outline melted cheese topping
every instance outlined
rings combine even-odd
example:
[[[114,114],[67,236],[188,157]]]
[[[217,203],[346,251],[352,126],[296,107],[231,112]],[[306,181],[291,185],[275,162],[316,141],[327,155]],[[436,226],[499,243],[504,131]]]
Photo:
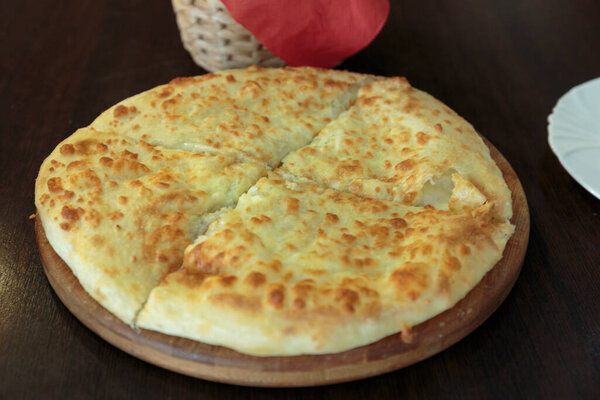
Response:
[[[49,241],[94,299],[127,323],[259,355],[284,355],[336,352],[367,344],[393,333],[403,331],[455,305],[499,260],[513,227],[507,222],[512,213],[509,190],[483,142],[469,124],[431,96],[412,88],[403,78],[384,78],[309,68],[264,69],[254,68],[180,79],[120,102],[60,144],[43,163],[36,184],[36,205]]]
[[[36,205],[49,241],[57,253],[71,268],[87,292],[107,309],[126,322],[131,323],[150,291],[164,275],[179,268],[185,247],[193,240],[192,232],[198,233],[204,215],[223,207],[236,205],[237,199],[266,171],[260,164],[238,163],[231,157],[222,155],[210,156],[160,148],[111,133],[97,132],[89,127],[78,131],[59,145],[43,164],[36,185]]]
[[[510,219],[512,212],[510,192],[498,168],[492,161],[487,148],[471,126],[447,107],[427,94],[412,88],[403,78],[381,79],[362,86],[355,104],[322,130],[312,143],[288,155],[284,160],[280,171],[287,179],[312,182],[367,197],[397,201],[409,205],[423,206],[428,204],[447,209],[454,189],[452,174],[457,172],[461,181],[467,181],[488,200],[495,203],[500,217]]]
[[[241,197],[236,208],[211,225],[208,232],[187,249],[183,268],[170,276],[153,291],[137,322],[139,326],[227,346],[255,355],[283,355],[336,352],[368,343],[421,322],[452,306],[469,291],[500,258],[505,242],[512,232],[510,224],[492,224],[493,211],[489,204],[458,214],[429,207],[407,207],[394,202],[368,199],[330,189],[285,181],[274,175],[274,179],[261,178],[252,192]]]
[[[239,70],[190,78],[177,78],[168,84],[140,94],[124,101],[108,110],[91,123],[97,130],[110,130],[155,144],[197,152],[233,153],[246,159],[255,159],[274,168],[287,153],[308,143],[323,126],[332,120],[353,102],[361,82],[365,81],[366,76],[330,70],[318,70],[305,68],[287,69],[262,69],[254,67],[244,70]]]

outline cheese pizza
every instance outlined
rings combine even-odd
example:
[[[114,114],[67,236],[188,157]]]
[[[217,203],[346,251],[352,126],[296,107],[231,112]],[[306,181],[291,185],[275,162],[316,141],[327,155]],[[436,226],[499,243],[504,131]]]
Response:
[[[251,68],[178,79],[125,100],[102,113],[89,127],[81,129],[60,143],[41,166],[36,185],[35,203],[48,240],[91,297],[128,325],[231,348],[255,356],[337,353],[401,332],[408,341],[412,327],[450,308],[463,298],[501,258],[505,246],[513,231],[511,194],[489,151],[471,125],[433,97],[412,87],[406,80],[311,68],[264,69]]]

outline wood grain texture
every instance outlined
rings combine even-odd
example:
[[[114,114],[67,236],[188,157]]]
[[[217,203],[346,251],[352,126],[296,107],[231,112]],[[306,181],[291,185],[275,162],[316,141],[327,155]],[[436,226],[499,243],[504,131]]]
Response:
[[[250,386],[289,387],[323,385],[364,378],[408,366],[444,350],[470,333],[493,313],[506,297],[518,277],[525,254],[529,237],[529,213],[526,197],[518,178],[511,166],[490,142],[484,138],[512,193],[515,232],[508,242],[501,260],[466,297],[449,310],[415,327],[412,332],[414,338],[409,344],[403,339],[401,333],[389,336],[375,343],[341,353],[321,355],[307,355],[288,357],[256,357],[240,353],[224,347],[210,345],[191,340],[142,329],[134,329],[118,319],[88,295],[64,261],[56,254],[47,240],[41,222],[36,220],[37,241],[45,273],[58,296],[71,312],[85,325],[110,343],[134,356],[159,366],[191,376],[215,381]]]
[[[34,212],[34,181],[42,161],[62,139],[89,123],[102,111],[124,98],[178,77],[203,74],[182,46],[169,1],[112,0],[46,2],[27,0],[0,2],[0,399],[138,399],[266,399],[301,400],[418,398],[423,399],[598,399],[600,390],[600,201],[581,188],[565,171],[547,145],[547,117],[558,98],[570,88],[600,75],[600,2],[545,0],[392,1],[389,20],[372,44],[340,65],[341,69],[390,76],[406,76],[415,87],[427,91],[454,109],[494,143],[517,173],[527,195],[531,217],[531,235],[521,274],[506,300],[478,329],[445,351],[409,367],[367,379],[335,385],[290,389],[250,388],[192,378],[143,362],[112,346],[75,319],[49,286],[36,246],[34,223],[27,217]]]

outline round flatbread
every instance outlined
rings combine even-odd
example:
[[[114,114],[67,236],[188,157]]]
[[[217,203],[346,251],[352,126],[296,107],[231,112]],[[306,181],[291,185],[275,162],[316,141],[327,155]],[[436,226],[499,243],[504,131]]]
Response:
[[[81,129],[61,143],[43,163],[36,184],[36,206],[50,244],[76,275],[85,290],[104,307],[130,325],[228,347],[253,355],[290,355],[341,352],[401,331],[410,339],[410,328],[456,305],[498,261],[514,228],[509,222],[512,213],[510,192],[484,143],[472,126],[434,98],[411,87],[406,80],[310,68],[261,69],[253,67],[192,78],[181,78],[123,101],[101,114],[88,128]]]

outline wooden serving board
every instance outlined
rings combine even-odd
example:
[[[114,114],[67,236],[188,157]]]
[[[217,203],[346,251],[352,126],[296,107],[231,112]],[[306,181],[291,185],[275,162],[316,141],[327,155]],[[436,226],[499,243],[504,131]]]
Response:
[[[513,169],[504,157],[488,141],[484,139],[512,192],[515,232],[508,242],[501,260],[466,297],[449,310],[413,328],[413,342],[405,343],[400,334],[391,335],[375,343],[337,354],[292,356],[284,357],[259,357],[242,354],[227,348],[205,344],[191,340],[142,329],[133,329],[115,317],[87,294],[69,268],[55,252],[47,240],[41,222],[36,220],[37,240],[44,269],[50,283],[61,300],[74,315],[89,328],[110,343],[131,355],[167,369],[188,375],[214,381],[243,385],[281,387],[323,385],[353,380],[372,376],[408,366],[442,351],[466,336],[488,318],[507,296],[518,277],[527,247],[529,235],[529,212],[524,191]]]

